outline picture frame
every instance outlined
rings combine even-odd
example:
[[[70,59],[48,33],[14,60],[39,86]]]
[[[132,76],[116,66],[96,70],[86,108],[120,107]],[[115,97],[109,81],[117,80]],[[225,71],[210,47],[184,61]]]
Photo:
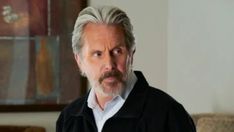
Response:
[[[7,23],[4,19],[4,14],[0,20],[0,27],[6,27],[4,28],[0,28],[0,72],[1,70],[0,79],[0,112],[18,112],[41,111],[59,111],[75,99],[84,95],[87,91],[87,80],[80,75],[78,67],[75,61],[71,46],[71,34],[75,20],[79,11],[85,7],[87,3],[85,0],[20,0],[16,1],[12,0],[4,0],[0,5],[0,9],[2,6],[2,12],[6,11],[8,7],[11,7],[11,14],[16,14],[22,12],[27,16],[29,20],[26,25],[15,28],[17,24],[17,21],[19,26],[20,21],[16,20],[11,23]],[[37,14],[39,10],[42,19],[36,19],[35,11]],[[20,3],[27,3],[27,10],[21,6]]]

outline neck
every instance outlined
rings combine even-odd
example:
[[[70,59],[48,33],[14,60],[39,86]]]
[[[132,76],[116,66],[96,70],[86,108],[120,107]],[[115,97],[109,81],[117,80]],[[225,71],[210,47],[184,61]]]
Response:
[[[113,96],[104,96],[97,93],[96,94],[96,98],[97,102],[102,110],[104,110],[105,104],[109,101],[113,99]]]

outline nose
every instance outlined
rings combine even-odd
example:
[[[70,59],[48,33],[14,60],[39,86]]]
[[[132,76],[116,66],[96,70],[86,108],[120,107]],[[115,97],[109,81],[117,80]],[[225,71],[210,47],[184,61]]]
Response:
[[[110,71],[114,69],[115,67],[115,61],[113,56],[109,53],[109,54],[106,55],[104,61],[104,70],[106,71]]]

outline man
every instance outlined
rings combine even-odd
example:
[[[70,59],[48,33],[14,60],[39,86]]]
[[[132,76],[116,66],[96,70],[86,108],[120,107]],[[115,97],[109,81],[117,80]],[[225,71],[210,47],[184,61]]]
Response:
[[[141,72],[132,70],[133,57],[135,50],[135,40],[133,35],[132,26],[128,17],[125,12],[115,7],[107,6],[95,8],[88,7],[81,11],[75,24],[72,39],[72,43],[75,59],[83,75],[87,77],[91,85],[91,89],[88,94],[84,97],[76,100],[65,108],[61,113],[57,122],[56,132],[195,132],[195,128],[192,120],[181,104],[177,102],[171,97],[158,89],[151,87],[147,82]]]

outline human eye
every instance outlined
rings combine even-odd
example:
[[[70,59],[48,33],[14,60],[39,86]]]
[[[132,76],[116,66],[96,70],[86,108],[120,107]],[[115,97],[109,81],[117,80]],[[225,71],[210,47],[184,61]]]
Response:
[[[121,55],[123,51],[122,50],[121,48],[116,48],[112,51],[113,55],[118,56],[116,55]]]
[[[95,51],[94,53],[93,51],[93,56],[96,57],[101,57],[102,56],[102,52],[100,51]]]

